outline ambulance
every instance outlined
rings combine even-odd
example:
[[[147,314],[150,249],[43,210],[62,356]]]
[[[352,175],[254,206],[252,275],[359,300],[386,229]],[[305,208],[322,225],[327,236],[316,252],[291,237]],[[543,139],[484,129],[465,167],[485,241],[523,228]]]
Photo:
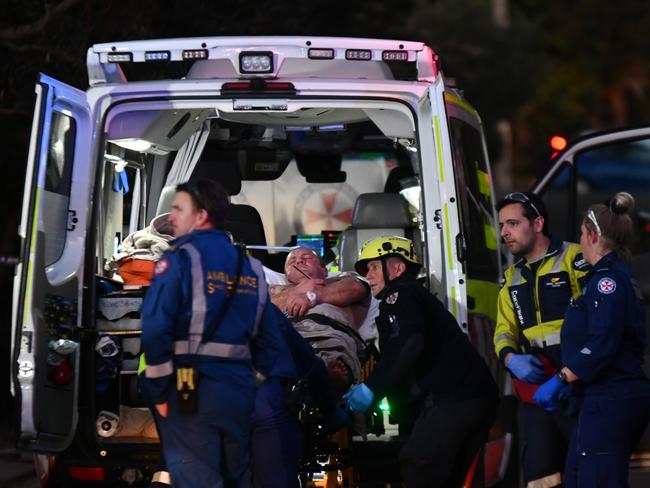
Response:
[[[501,268],[489,161],[480,116],[455,87],[446,84],[437,53],[421,42],[329,37],[206,37],[97,44],[87,50],[88,87],[83,91],[41,74],[38,82],[19,233],[22,245],[13,294],[12,391],[18,413],[18,447],[34,452],[42,486],[61,486],[67,483],[145,486],[159,457],[159,441],[144,428],[123,432],[125,420],[145,411],[137,387],[140,323],[138,306],[144,292],[140,253],[121,255],[143,230],[165,232],[155,224],[168,211],[176,184],[198,178],[212,178],[225,186],[234,205],[225,227],[270,269],[281,271],[283,253],[295,245],[309,245],[331,261],[332,270],[351,270],[364,241],[378,235],[403,235],[415,240],[423,266],[422,283],[442,300],[489,365],[504,394],[499,417],[467,480],[467,486],[517,485],[514,400],[503,369],[494,356],[492,343]],[[346,476],[330,476],[327,486],[384,486],[399,479],[396,454],[401,439],[396,435],[351,440]]]

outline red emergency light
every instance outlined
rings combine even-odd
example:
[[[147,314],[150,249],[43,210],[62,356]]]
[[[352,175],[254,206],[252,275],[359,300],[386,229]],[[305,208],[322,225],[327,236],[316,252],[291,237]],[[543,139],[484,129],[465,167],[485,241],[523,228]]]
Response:
[[[565,137],[558,135],[553,135],[550,140],[550,147],[556,151],[560,151],[564,150],[567,146],[567,140]]]
[[[76,480],[85,481],[105,481],[105,476],[104,469],[101,467],[73,466],[69,466],[69,471],[70,477]]]

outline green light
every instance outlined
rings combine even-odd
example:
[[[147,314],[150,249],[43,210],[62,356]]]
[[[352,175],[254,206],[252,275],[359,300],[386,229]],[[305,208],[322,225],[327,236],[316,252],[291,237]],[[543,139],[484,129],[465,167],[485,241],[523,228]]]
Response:
[[[391,412],[390,411],[390,406],[386,398],[383,398],[379,404],[379,407],[381,411]]]

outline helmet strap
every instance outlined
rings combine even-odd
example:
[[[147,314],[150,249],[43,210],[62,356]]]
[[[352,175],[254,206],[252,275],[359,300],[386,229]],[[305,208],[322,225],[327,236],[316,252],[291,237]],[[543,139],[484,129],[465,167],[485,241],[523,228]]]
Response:
[[[387,264],[387,256],[381,256],[380,259],[381,259],[382,267],[382,272],[386,288],[389,284],[390,280],[388,275]]]

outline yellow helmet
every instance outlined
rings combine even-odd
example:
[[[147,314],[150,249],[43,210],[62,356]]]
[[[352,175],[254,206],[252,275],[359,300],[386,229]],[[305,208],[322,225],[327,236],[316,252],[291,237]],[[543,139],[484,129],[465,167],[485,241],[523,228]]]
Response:
[[[371,239],[365,242],[360,252],[359,259],[355,264],[355,270],[360,274],[365,275],[367,271],[367,262],[386,256],[398,256],[405,260],[407,264],[419,268],[420,264],[419,260],[415,252],[413,241],[407,238],[396,236],[383,236]]]

